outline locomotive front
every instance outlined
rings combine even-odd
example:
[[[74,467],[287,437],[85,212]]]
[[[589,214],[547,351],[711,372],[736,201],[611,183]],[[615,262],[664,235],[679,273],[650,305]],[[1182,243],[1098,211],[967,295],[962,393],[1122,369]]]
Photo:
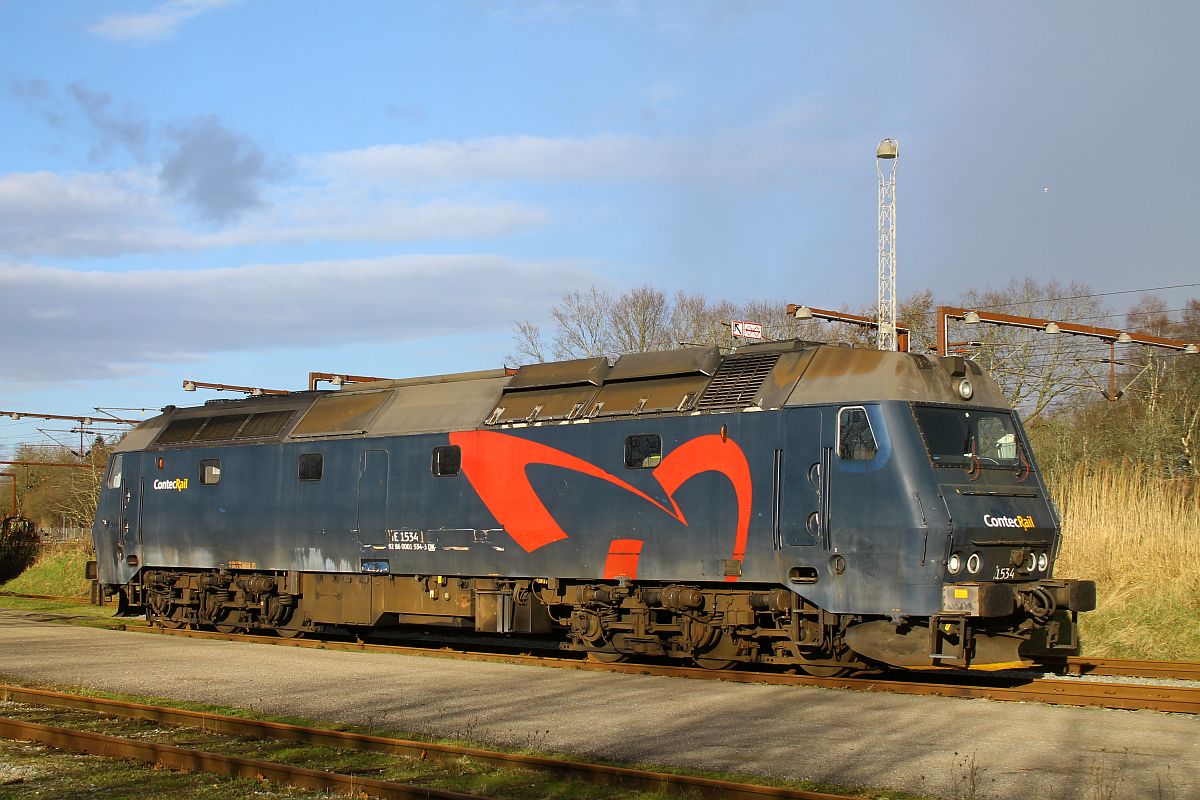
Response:
[[[973,363],[944,358],[937,371],[954,392],[928,392],[928,400],[905,403],[890,414],[892,437],[906,453],[895,459],[893,475],[912,502],[891,504],[891,510],[913,508],[908,530],[922,537],[920,553],[901,547],[900,557],[921,560],[900,570],[900,585],[908,613],[894,607],[887,620],[867,620],[846,628],[845,643],[858,655],[890,665],[908,667],[950,666],[998,669],[1065,657],[1079,652],[1078,614],[1095,608],[1095,582],[1053,577],[1055,559],[1061,543],[1060,519],[1035,463],[1017,414],[1005,406],[998,387]],[[896,530],[905,528],[903,511],[893,517]]]

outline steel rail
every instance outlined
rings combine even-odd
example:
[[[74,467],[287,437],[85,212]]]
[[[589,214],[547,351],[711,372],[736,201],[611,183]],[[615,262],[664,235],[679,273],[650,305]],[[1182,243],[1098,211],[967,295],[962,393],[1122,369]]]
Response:
[[[377,752],[416,758],[437,763],[452,763],[464,757],[496,767],[525,769],[592,783],[616,786],[631,790],[677,794],[700,798],[732,798],[736,800],[764,800],[769,797],[796,800],[847,800],[848,796],[730,782],[689,776],[583,763],[564,760],[362,734],[120,701],[0,684],[0,700],[98,713],[171,725],[197,727],[210,732],[249,738],[292,741],[335,749]]]
[[[1065,674],[1078,676],[1085,675],[1158,678],[1167,679],[1200,681],[1200,663],[1156,660],[1144,660],[1105,658],[1071,657],[1061,667]]]
[[[0,717],[0,738],[34,742],[56,748],[159,765],[176,770],[197,771],[233,777],[261,780],[307,789],[334,791],[342,794],[408,800],[418,798],[437,800],[483,800],[483,796],[461,793],[318,770],[179,747],[163,744],[45,725]]]
[[[1200,714],[1200,688],[1015,677],[997,673],[964,676],[958,672],[950,682],[934,682],[930,672],[923,671],[901,680],[894,676],[831,678],[741,670],[709,670],[697,667],[669,666],[639,663],[600,663],[581,658],[561,658],[523,654],[463,653],[454,650],[359,643],[341,643],[318,640],[294,639],[143,626],[125,625],[127,631],[264,644],[452,658],[463,660],[534,664],[544,666],[660,676],[724,680],[729,682],[803,686],[888,692],[900,694],[929,695],[1015,701],[1032,701],[1075,706],[1093,706],[1129,710],[1153,710],[1177,713]]]
[[[1200,681],[1200,662],[1086,657],[1070,657],[1065,659],[1048,661],[1044,666],[1069,676],[1128,677]],[[236,636],[244,640],[270,644],[320,648],[333,646],[349,649],[391,651],[404,646],[340,642],[335,640],[305,639],[290,640],[254,634],[223,634],[201,631],[165,630],[153,626],[126,623],[123,628],[132,632],[161,632],[185,636],[192,634],[208,637],[229,638]],[[93,605],[88,598],[65,596],[40,595],[0,591],[0,596],[61,602],[82,605]],[[443,648],[426,648],[406,647],[405,652],[416,654],[436,654],[447,655],[450,651]],[[504,658],[523,658],[519,655],[512,654]],[[524,658],[539,658],[533,655]]]

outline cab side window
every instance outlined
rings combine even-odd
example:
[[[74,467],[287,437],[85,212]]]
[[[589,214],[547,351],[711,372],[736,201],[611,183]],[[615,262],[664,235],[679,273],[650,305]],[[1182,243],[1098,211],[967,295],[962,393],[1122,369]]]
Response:
[[[120,488],[122,484],[122,470],[123,454],[118,454],[113,457],[110,467],[108,478],[106,483],[107,488],[114,489]]]
[[[447,477],[459,474],[461,467],[461,448],[455,444],[448,446],[441,446],[433,448],[431,469],[434,476],[439,477]]]
[[[299,456],[298,469],[298,477],[300,481],[320,481],[323,473],[323,456],[319,453],[307,453]]]
[[[661,437],[657,434],[640,434],[628,436],[625,441],[624,459],[626,468],[633,469],[640,469],[657,467],[661,461],[662,453],[662,444]]]
[[[843,460],[870,460],[874,458],[878,450],[877,444],[866,412],[863,407],[848,407],[839,410],[838,445],[838,457]]]
[[[200,463],[200,483],[203,485],[213,485],[219,483],[221,476],[221,465],[219,459],[202,459]]]

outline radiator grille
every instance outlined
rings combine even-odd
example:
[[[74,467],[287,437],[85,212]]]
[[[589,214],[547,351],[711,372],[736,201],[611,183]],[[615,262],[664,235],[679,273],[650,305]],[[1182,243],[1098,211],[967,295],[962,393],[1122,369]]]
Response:
[[[738,410],[754,404],[760,389],[779,359],[779,352],[741,355],[731,355],[725,359],[713,377],[707,389],[697,405],[697,409],[703,411],[728,410]]]
[[[255,413],[237,435],[237,439],[272,437],[277,436],[294,413],[292,409],[279,411]]]

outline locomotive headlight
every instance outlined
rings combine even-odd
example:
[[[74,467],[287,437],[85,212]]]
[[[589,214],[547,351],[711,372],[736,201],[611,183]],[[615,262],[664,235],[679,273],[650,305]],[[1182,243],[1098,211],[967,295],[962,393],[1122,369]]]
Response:
[[[962,560],[959,553],[955,552],[947,559],[947,569],[949,573],[953,575],[958,573],[961,569],[962,565]]]
[[[958,381],[956,387],[958,393],[963,400],[970,400],[973,395],[973,387],[969,379],[965,377]]]
[[[973,575],[979,573],[981,566],[981,559],[978,553],[973,553],[968,559],[966,564],[968,572]]]
[[[1032,551],[1027,556],[1023,566],[1024,571],[1028,572],[1032,572],[1037,568],[1038,560],[1036,556]]]
[[[1046,571],[1048,564],[1048,557],[1046,553],[1042,551],[1037,557],[1037,567],[1038,571]]]

